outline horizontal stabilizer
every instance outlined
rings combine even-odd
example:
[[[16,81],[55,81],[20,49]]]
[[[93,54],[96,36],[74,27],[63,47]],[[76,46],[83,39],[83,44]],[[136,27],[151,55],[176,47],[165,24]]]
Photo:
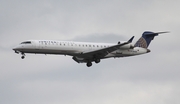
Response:
[[[145,34],[146,36],[150,35],[154,35],[157,36],[158,34],[169,33],[168,31],[164,32],[160,32],[152,33],[150,32]]]

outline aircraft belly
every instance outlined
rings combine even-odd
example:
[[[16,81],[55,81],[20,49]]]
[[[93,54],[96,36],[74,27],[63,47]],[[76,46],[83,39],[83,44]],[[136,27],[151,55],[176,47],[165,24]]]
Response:
[[[70,55],[78,53],[77,51],[73,50],[57,50],[53,49],[55,50],[50,49],[52,50],[48,49],[24,49],[20,51],[26,53],[30,53],[43,54],[63,54]]]

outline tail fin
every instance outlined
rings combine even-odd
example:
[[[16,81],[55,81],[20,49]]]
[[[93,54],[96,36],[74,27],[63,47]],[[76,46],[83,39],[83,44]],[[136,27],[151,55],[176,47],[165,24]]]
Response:
[[[157,36],[159,35],[157,34],[167,33],[169,32],[160,32],[154,33],[149,31],[145,31],[142,35],[142,37],[136,42],[135,47],[149,48],[148,47],[149,45],[156,35]]]

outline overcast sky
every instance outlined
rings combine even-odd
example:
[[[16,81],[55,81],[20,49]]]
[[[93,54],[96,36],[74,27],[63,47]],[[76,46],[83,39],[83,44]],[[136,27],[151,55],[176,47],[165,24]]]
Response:
[[[179,8],[180,1],[174,0],[120,0],[33,0],[29,1],[21,0],[1,0],[0,7],[0,104],[171,104],[179,104],[180,89],[180,54],[180,40],[179,30],[180,26],[180,6]],[[134,43],[141,37],[142,33],[147,30],[156,32],[163,31],[170,31],[170,33],[161,35],[155,38],[150,45],[151,52],[144,55],[125,58],[109,59],[102,60],[100,64],[93,64],[93,67],[87,68],[85,64],[79,64],[72,60],[70,56],[52,55],[41,55],[27,54],[24,60],[20,59],[21,55],[15,54],[12,50],[12,48],[24,40],[35,39],[73,40],[99,42],[112,42],[116,43],[120,40],[128,40],[131,36],[135,35]]]

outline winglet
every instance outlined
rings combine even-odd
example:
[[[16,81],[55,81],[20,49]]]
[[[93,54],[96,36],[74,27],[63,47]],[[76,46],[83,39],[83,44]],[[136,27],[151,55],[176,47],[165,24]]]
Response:
[[[132,38],[128,40],[128,43],[131,43],[133,41],[134,37],[133,35]]]

